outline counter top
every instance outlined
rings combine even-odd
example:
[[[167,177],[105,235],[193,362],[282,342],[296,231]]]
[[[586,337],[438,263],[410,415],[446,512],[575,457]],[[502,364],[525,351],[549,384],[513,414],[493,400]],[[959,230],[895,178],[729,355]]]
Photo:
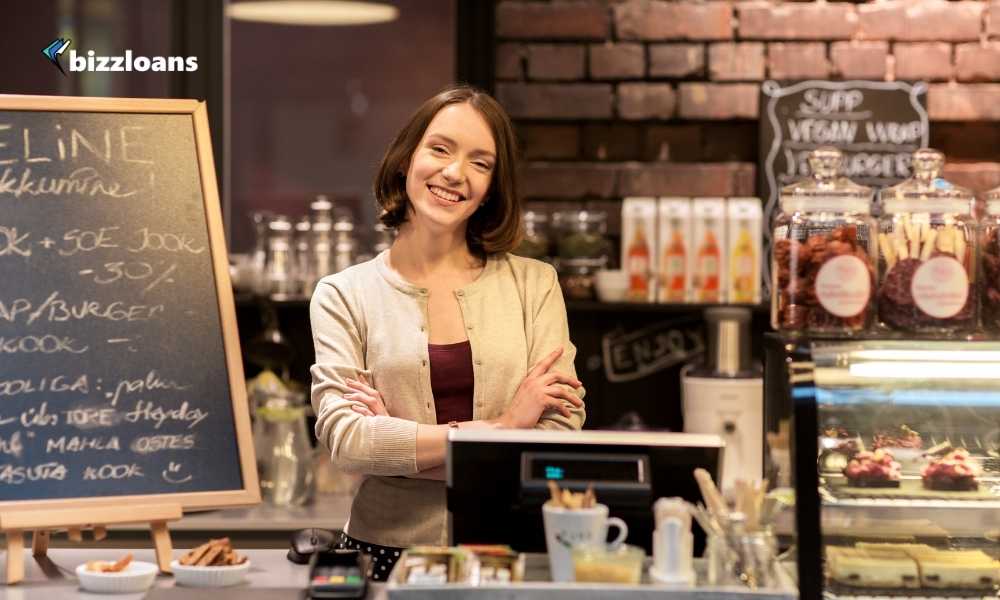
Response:
[[[205,600],[302,599],[308,582],[308,566],[290,563],[286,558],[284,549],[237,549],[252,562],[246,583],[227,588],[178,588],[171,576],[157,575],[151,596],[158,600],[172,599]],[[0,586],[0,600],[88,600],[104,597],[80,590],[74,570],[79,564],[92,560],[117,560],[126,552],[132,552],[136,560],[155,563],[154,551],[145,549],[129,550],[109,548],[51,548],[47,557],[36,559],[25,550],[25,580],[13,586]],[[611,596],[647,600],[654,598],[668,598],[672,600],[719,600],[737,598],[752,600],[795,600],[794,587],[784,591],[764,590],[757,592],[731,588],[670,589],[663,586],[610,586],[606,584],[556,584],[537,581],[520,586],[524,596],[559,600],[583,598],[597,600]],[[387,600],[390,592],[399,599],[426,600],[436,598],[462,598],[471,596],[484,598],[512,598],[510,586],[476,591],[457,585],[448,590],[395,587],[391,590],[383,583],[370,583],[367,598],[371,600]],[[544,555],[528,555],[526,578],[543,578],[547,576],[547,562]],[[143,600],[145,593],[114,595],[119,600]],[[0,573],[5,568],[6,554],[0,554]],[[174,551],[175,557],[189,548],[179,548]]]
[[[342,496],[320,495],[312,504],[300,507],[278,507],[265,503],[253,507],[228,509],[186,513],[181,520],[168,524],[171,531],[279,531],[283,532],[312,527],[336,530],[342,530],[347,522],[352,496]],[[140,523],[114,526],[110,529],[138,531],[149,529],[148,524]]]
[[[79,564],[92,560],[118,560],[127,550],[106,548],[73,549],[67,548],[50,549],[48,557],[38,560],[25,551],[25,580],[13,586],[0,586],[0,600],[47,600],[96,599],[104,596],[80,590],[74,570]],[[308,566],[291,563],[285,558],[285,550],[242,550],[236,549],[248,557],[252,565],[246,582],[230,588],[182,588],[185,594],[176,598],[189,598],[210,597],[216,600],[263,597],[280,598],[300,598],[308,583]],[[170,589],[176,587],[173,577],[158,575],[154,583],[154,589]],[[136,560],[156,563],[152,550],[131,550]],[[382,584],[371,585],[369,598],[382,599],[386,597]],[[118,594],[112,597],[122,600],[141,600],[146,593]],[[175,549],[174,556],[179,555],[185,549]],[[1,563],[5,568],[6,558],[4,554]]]

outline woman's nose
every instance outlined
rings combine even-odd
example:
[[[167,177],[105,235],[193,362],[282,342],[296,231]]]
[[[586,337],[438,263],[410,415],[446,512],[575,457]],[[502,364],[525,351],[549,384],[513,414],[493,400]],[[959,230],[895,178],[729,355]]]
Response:
[[[461,162],[462,161],[456,160],[445,166],[443,173],[445,177],[451,181],[458,182],[462,182],[464,179],[464,175]]]

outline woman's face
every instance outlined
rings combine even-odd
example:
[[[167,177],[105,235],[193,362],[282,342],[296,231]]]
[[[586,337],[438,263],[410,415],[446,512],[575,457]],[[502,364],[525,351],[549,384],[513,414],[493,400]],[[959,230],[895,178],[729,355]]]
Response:
[[[447,105],[434,116],[410,159],[406,179],[406,191],[412,211],[410,218],[414,225],[442,232],[464,229],[468,220],[486,199],[496,162],[496,152],[494,139],[487,123],[477,110],[467,103]]]

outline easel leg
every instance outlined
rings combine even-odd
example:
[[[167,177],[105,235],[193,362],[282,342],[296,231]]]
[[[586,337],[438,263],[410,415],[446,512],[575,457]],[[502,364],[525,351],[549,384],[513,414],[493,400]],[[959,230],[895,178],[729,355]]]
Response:
[[[171,573],[170,564],[172,557],[172,545],[170,535],[165,521],[155,521],[151,523],[152,536],[156,552],[157,561],[160,571],[167,574]]]
[[[34,557],[46,556],[50,538],[50,532],[47,530],[34,530],[32,536],[32,553]]]
[[[7,585],[18,583],[24,579],[24,534],[23,530],[6,530],[7,547],[6,583]]]

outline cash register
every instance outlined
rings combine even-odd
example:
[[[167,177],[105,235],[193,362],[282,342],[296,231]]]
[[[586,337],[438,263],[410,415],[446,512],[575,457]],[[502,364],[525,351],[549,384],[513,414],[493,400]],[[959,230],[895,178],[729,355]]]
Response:
[[[701,496],[692,471],[704,467],[719,482],[724,443],[718,435],[624,431],[466,430],[454,429],[449,432],[446,467],[447,498],[450,544],[508,544],[521,552],[545,552],[541,506],[549,497],[548,481],[555,481],[560,487],[582,492],[592,483],[599,503],[608,505],[611,515],[624,519],[629,527],[628,543],[643,547],[649,554],[654,523],[652,504],[660,497],[679,496],[691,502],[701,502]]]

